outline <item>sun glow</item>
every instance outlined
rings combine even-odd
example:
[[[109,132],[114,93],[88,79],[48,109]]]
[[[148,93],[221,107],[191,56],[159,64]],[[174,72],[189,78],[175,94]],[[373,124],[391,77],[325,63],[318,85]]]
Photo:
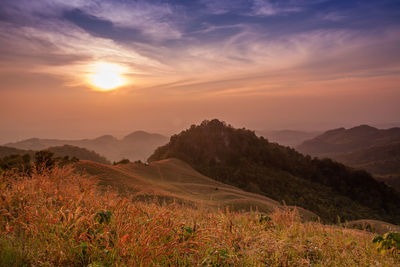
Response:
[[[109,91],[117,89],[117,88],[127,84],[127,79],[123,76],[127,69],[122,66],[117,64],[104,62],[99,62],[93,65],[93,69],[89,77],[89,83],[97,89],[101,91]]]

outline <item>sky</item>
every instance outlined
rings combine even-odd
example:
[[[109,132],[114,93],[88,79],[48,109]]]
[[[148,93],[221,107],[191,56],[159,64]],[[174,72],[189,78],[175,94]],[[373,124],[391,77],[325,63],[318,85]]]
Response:
[[[145,130],[169,135],[207,119],[218,118],[234,126],[260,130],[294,129],[319,130],[368,124],[385,127],[400,125],[400,1],[394,0],[331,1],[327,0],[171,0],[167,1],[89,0],[2,0],[0,6],[0,144],[32,137],[51,138],[87,138],[107,134],[121,136],[135,130]],[[100,90],[105,78],[119,85],[111,90]]]

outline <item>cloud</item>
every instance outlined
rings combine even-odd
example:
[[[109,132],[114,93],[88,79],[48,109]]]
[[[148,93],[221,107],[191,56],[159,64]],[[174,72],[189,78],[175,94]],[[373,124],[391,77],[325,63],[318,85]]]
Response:
[[[101,1],[88,5],[86,4],[79,7],[83,11],[96,17],[110,21],[117,27],[140,29],[146,34],[155,39],[175,39],[181,37],[181,33],[176,24],[176,17],[173,9],[170,5],[163,3],[154,4],[148,1],[117,2],[111,2]]]
[[[273,2],[269,0],[254,0],[253,7],[253,14],[261,16],[270,16],[294,12],[299,12],[302,10],[300,6],[289,6],[282,4],[279,3],[281,2]]]
[[[63,12],[74,10],[80,10],[85,13],[110,22],[116,27],[136,29],[139,29],[150,37],[157,40],[162,39],[172,39],[181,37],[181,33],[178,27],[178,20],[171,5],[163,3],[153,3],[149,1],[140,0],[136,1],[117,1],[95,0],[73,0],[69,1],[55,0],[30,1],[26,0],[14,1],[8,0],[4,0],[5,2],[3,9],[10,17],[14,17],[18,16],[28,23],[44,19],[56,19],[61,17]]]
[[[232,77],[248,77],[249,81],[262,72],[267,77],[281,70],[293,76],[292,70],[303,68],[314,79],[318,74],[320,79],[341,76],[344,69],[351,75],[361,75],[362,68],[368,69],[369,76],[375,73],[391,73],[389,63],[398,59],[389,56],[397,53],[392,48],[379,54],[375,52],[388,43],[397,44],[396,31],[384,32],[378,37],[376,32],[365,32],[359,29],[346,28],[344,23],[319,26],[318,22],[337,19],[342,13],[332,11],[318,12],[312,18],[301,13],[319,1],[289,1],[281,2],[261,0],[247,1],[234,1],[231,6],[226,2],[202,0],[204,10],[194,11],[180,3],[159,3],[152,1],[122,1],[78,0],[66,1],[56,0],[30,1],[24,0],[16,1],[4,0],[6,4],[1,7],[1,14],[7,14],[7,22],[0,22],[0,47],[2,63],[0,68],[14,68],[23,71],[46,73],[54,75],[63,75],[76,82],[82,79],[91,64],[95,61],[109,61],[121,64],[130,69],[129,75],[134,82],[134,89],[156,86],[169,90],[164,84],[177,83],[188,80],[206,86],[208,81],[225,81]],[[352,59],[360,64],[351,63],[348,69],[333,58]],[[135,28],[139,37],[131,38],[120,35],[136,33]],[[266,90],[266,87],[254,84],[253,90]],[[294,18],[277,14],[300,13]],[[234,92],[236,87],[226,82],[226,88]],[[66,19],[65,14],[69,12],[76,15]],[[370,55],[375,55],[373,60],[362,60]],[[326,14],[327,18],[322,18],[319,14]],[[382,65],[388,66],[382,71]]]
[[[217,15],[224,14],[226,13],[235,11],[236,12],[241,12],[249,5],[248,1],[238,0],[221,0],[217,1],[213,0],[202,0],[200,2],[202,3],[206,6],[207,12],[213,14]]]

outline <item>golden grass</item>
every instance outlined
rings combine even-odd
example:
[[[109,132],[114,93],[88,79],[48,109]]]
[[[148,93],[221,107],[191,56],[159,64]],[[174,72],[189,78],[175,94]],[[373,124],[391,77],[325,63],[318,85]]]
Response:
[[[167,159],[153,162],[148,166],[137,163],[121,164],[114,166],[88,161],[81,161],[77,164],[77,168],[89,174],[94,175],[99,179],[100,184],[105,185],[110,185],[118,189],[122,192],[137,199],[146,199],[156,197],[169,202],[173,201],[190,205],[199,205],[210,208],[216,208],[225,209],[228,205],[230,209],[238,211],[242,210],[247,211],[257,209],[264,212],[271,212],[277,207],[283,207],[279,202],[258,194],[247,192],[235,187],[214,180],[199,173],[186,163],[177,159]],[[304,218],[318,217],[312,212],[301,209],[299,211]]]
[[[400,265],[400,258],[398,254],[386,254],[378,253],[372,243],[373,235],[367,232],[323,225],[315,222],[302,223],[297,212],[289,209],[278,209],[268,217],[256,212],[243,213],[226,210],[214,212],[204,209],[195,209],[176,204],[160,205],[149,203],[133,202],[120,196],[111,189],[105,192],[97,188],[97,181],[74,173],[72,168],[55,169],[43,174],[34,173],[31,178],[0,174],[0,265],[5,266],[93,266],[183,266],[203,265],[220,266],[226,265],[247,266],[360,266],[391,266]]]

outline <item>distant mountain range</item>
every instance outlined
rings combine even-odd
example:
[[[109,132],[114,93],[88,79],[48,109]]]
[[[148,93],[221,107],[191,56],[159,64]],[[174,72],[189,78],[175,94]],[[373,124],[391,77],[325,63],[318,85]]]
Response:
[[[107,164],[111,164],[107,159],[93,151],[89,151],[89,150],[84,148],[68,145],[64,145],[62,146],[58,146],[46,148],[49,151],[53,153],[55,157],[63,157],[67,156],[71,158],[75,157],[81,160],[88,160],[92,161]],[[37,151],[20,149],[2,146],[0,146],[0,159],[8,156],[15,155],[22,155],[29,154],[32,159]]]
[[[379,179],[384,181],[391,185],[400,191],[400,128],[379,129],[366,125],[363,125],[348,129],[341,128],[328,131],[310,140],[307,140],[297,147],[300,152],[321,158],[326,157],[331,158],[358,169],[363,169],[373,174]]]
[[[56,146],[69,145],[80,147],[95,151],[110,160],[117,161],[125,158],[133,161],[138,160],[144,160],[158,147],[164,144],[168,141],[168,138],[159,134],[148,133],[143,131],[136,131],[126,136],[120,140],[110,135],[106,135],[93,139],[71,140],[45,139],[33,138],[13,143],[4,144],[4,146],[28,150],[41,150]]]
[[[274,131],[256,131],[256,135],[262,136],[266,138],[271,142],[275,142],[285,146],[295,147],[301,144],[301,143],[305,141],[313,138],[322,133],[320,132],[314,131],[310,132],[291,130],[276,130]]]
[[[400,224],[400,194],[384,184],[377,181],[366,172],[354,170],[329,159],[322,160],[302,155],[293,149],[269,142],[264,137],[257,137],[254,132],[244,129],[236,129],[218,120],[203,121],[199,126],[193,125],[190,129],[183,131],[179,134],[172,136],[169,143],[157,149],[149,159],[149,162],[171,158],[177,158],[186,162],[202,174],[221,182],[235,186],[251,192],[260,194],[278,201],[283,201],[290,205],[297,205],[318,214],[325,221],[336,222],[338,217],[346,220],[363,219],[378,219]]]
[[[323,156],[341,153],[345,153],[363,149],[368,149],[373,147],[389,145],[400,141],[400,128],[383,129],[379,129],[366,125],[362,125],[350,129],[340,128],[328,131],[310,140],[307,140],[297,147],[298,150],[303,153],[315,156]]]

